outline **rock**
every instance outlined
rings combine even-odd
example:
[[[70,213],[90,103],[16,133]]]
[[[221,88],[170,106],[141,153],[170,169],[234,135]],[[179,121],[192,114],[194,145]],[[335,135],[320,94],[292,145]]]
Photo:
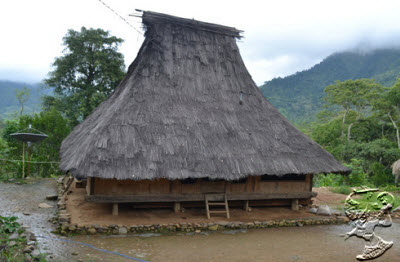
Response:
[[[30,254],[26,253],[25,256],[25,261],[27,262],[31,262],[32,260],[32,256],[31,258]]]
[[[34,250],[30,253],[32,255],[30,256],[36,257],[40,256],[40,251],[36,249]]]
[[[11,240],[13,240],[18,238],[19,237],[18,232],[15,232],[13,233],[9,236],[10,241]]]
[[[36,241],[36,237],[33,233],[31,234],[30,235],[29,240],[34,241]]]
[[[314,208],[310,208],[309,211],[311,213],[316,214],[317,212],[317,208],[313,207]]]
[[[10,241],[8,245],[10,247],[12,247],[16,245],[16,242],[14,241]]]
[[[58,199],[58,195],[56,194],[50,194],[52,195],[47,195],[46,198],[46,200],[54,201]]]
[[[88,233],[91,234],[96,234],[97,232],[95,228],[92,227],[88,229]]]
[[[319,206],[316,214],[319,215],[323,215],[330,216],[331,214],[331,212],[329,206],[325,205],[323,206]]]
[[[213,231],[219,230],[218,229],[219,226],[217,225],[211,225],[213,226],[209,226],[208,229],[208,230]]]
[[[31,247],[33,246],[26,246],[23,251],[25,253],[31,253],[32,251]]]
[[[46,203],[40,203],[39,206],[39,208],[48,209],[46,208],[50,208],[54,207]]]
[[[23,215],[28,216],[32,215],[31,214],[27,212],[23,212]]]
[[[120,227],[119,230],[119,234],[127,234],[128,232],[128,230],[124,227]]]
[[[28,244],[26,245],[31,246],[35,244],[35,241],[30,241],[26,243]]]
[[[72,252],[71,254],[74,256],[78,256],[80,254],[77,252]]]

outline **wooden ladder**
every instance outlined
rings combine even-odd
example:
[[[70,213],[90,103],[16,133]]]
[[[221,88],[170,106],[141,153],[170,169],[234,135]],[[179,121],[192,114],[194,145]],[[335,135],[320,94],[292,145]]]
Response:
[[[228,202],[226,193],[214,193],[210,194],[205,194],[205,203],[207,215],[207,218],[210,219],[210,214],[213,213],[226,213],[226,216],[229,220],[230,216]],[[224,206],[224,210],[218,209],[220,210],[210,210],[210,206]]]

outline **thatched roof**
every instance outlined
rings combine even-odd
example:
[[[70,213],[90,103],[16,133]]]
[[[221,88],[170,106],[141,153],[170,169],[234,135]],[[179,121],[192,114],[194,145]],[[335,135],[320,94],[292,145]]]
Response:
[[[60,168],[80,177],[94,177],[124,179],[152,179],[161,178],[176,179],[208,177],[214,179],[220,178],[230,180],[238,179],[250,175],[282,175],[287,174],[346,173],[350,170],[343,166],[326,151],[298,130],[265,99],[247,71],[239,52],[235,39],[240,36],[240,31],[233,28],[169,16],[152,12],[144,12],[142,17],[146,29],[146,38],[134,62],[130,65],[127,75],[111,96],[98,107],[63,141],[60,154],[61,160]]]

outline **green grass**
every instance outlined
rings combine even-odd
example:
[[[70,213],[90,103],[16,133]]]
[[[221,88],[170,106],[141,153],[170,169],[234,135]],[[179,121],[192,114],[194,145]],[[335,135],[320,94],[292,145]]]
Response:
[[[337,187],[332,187],[328,189],[331,191],[331,192],[340,194],[349,195],[352,191],[351,187],[349,186],[341,186]]]

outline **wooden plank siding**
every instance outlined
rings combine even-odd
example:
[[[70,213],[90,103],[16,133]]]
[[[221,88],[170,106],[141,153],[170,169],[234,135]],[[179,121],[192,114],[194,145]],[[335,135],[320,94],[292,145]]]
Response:
[[[130,180],[103,179],[97,178],[89,178],[87,185],[88,195],[99,196],[151,196],[153,197],[158,195],[164,197],[168,195],[180,196],[185,195],[202,195],[206,193],[226,192],[229,195],[249,195],[254,194],[258,196],[254,199],[260,199],[258,195],[278,195],[304,193],[309,193],[312,189],[312,175],[306,175],[305,180],[297,181],[282,181],[278,180],[270,181],[262,181],[260,176],[249,176],[247,180],[243,183],[237,183],[229,181],[206,181],[198,178],[194,183],[183,183],[179,180],[169,180],[165,179],[149,180],[142,180],[138,181]],[[179,199],[174,198],[174,201],[179,201]],[[246,199],[252,199],[247,197]]]

